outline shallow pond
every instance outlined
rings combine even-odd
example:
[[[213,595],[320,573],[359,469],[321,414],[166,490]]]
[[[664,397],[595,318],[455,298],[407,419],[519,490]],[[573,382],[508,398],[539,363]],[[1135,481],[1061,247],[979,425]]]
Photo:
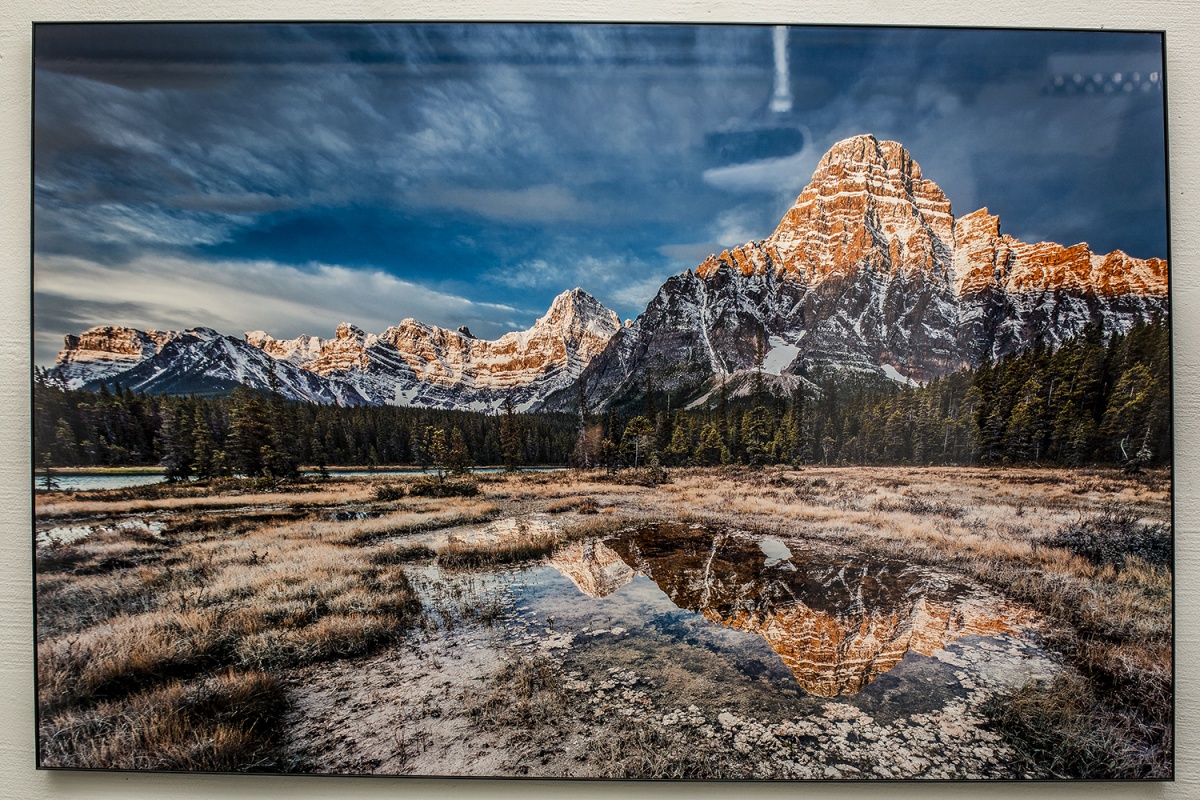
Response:
[[[800,543],[679,524],[655,524],[604,539],[567,544],[540,564],[471,578],[472,587],[504,621],[507,637],[520,650],[552,652],[579,682],[603,680],[610,672],[654,677],[639,688],[650,701],[725,707],[746,714],[802,713],[836,697],[880,718],[931,711],[966,695],[982,681],[1011,686],[1051,671],[1053,666],[1030,638],[1035,619],[1029,611],[937,570],[892,561],[819,552]],[[488,541],[513,520],[478,528],[479,539]],[[525,522],[540,528],[550,524],[543,518]],[[455,538],[470,538],[464,529]]]
[[[139,474],[82,474],[54,473],[53,484],[57,490],[70,491],[109,490],[149,485],[163,482],[164,477],[161,473]],[[35,477],[35,489],[45,489],[45,476],[39,473]]]
[[[112,490],[149,485],[164,482],[164,476],[161,472],[149,473],[115,473],[109,474],[56,472],[53,476],[55,488],[62,491]],[[331,478],[352,477],[410,477],[435,474],[429,470],[411,469],[343,470],[330,470],[329,474]],[[521,472],[544,472],[563,471],[561,467],[528,467]],[[486,467],[472,470],[477,473],[486,474],[503,472],[503,467]],[[45,475],[39,472],[34,475],[36,489],[45,489]],[[311,478],[320,474],[315,471],[305,471],[302,475]]]

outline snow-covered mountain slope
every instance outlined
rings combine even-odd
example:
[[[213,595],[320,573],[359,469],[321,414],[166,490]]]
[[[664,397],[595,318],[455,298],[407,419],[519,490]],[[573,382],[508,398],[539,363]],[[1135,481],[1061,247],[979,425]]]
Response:
[[[343,395],[366,403],[491,410],[499,409],[508,398],[519,411],[536,407],[548,394],[572,386],[589,361],[601,352],[621,325],[618,316],[578,287],[557,296],[549,309],[529,330],[508,333],[496,340],[478,339],[465,330],[454,331],[407,319],[379,334],[367,334],[355,326],[343,322],[331,340],[305,336],[282,342],[260,331],[247,333],[247,341],[275,358],[326,378]]]
[[[1030,346],[1039,339],[1052,346],[1081,332],[1089,322],[1099,322],[1107,333],[1122,331],[1167,309],[1167,263],[1160,259],[1135,259],[1119,251],[1104,255],[1092,253],[1087,245],[1027,244],[1000,233],[998,220],[984,209],[955,220],[948,200],[901,145],[862,135],[839,142],[820,160],[812,179],[771,236],[709,257],[694,270],[670,278],[633,325],[621,331],[581,377],[591,404],[611,403],[652,383],[657,389],[690,392],[761,365],[768,374],[803,376],[830,370],[888,378],[901,383],[919,382]],[[550,402],[565,408],[571,401],[563,394]]]
[[[653,388],[692,403],[719,385],[747,387],[746,374],[760,369],[767,382],[786,390],[829,373],[906,384],[920,382],[1028,347],[1039,340],[1053,347],[1097,322],[1108,335],[1168,311],[1167,262],[1092,252],[1086,244],[1024,243],[1000,232],[999,218],[982,209],[955,220],[947,197],[900,144],[861,134],[838,143],[821,159],[810,182],[770,236],[708,257],[695,269],[669,278],[634,323],[622,329],[617,316],[581,289],[564,292],[531,328],[492,341],[407,319],[377,335],[343,322],[330,340],[308,335],[279,341],[263,331],[251,331],[243,342],[199,329],[181,333],[98,327],[68,341],[52,373],[72,387],[113,379],[152,391],[221,391],[238,382],[266,389],[271,380],[289,397],[347,404],[393,404],[495,411],[509,399],[517,409],[574,409],[581,387],[591,407],[619,402]]]
[[[390,404],[482,410],[498,410],[508,398],[519,411],[535,407],[550,393],[569,387],[621,326],[618,316],[582,290],[578,288],[558,295],[545,315],[528,330],[510,333],[492,341],[407,319],[378,335],[367,334],[353,324],[341,323],[332,339],[305,336],[281,341],[260,330],[247,333],[244,342],[201,327],[183,332],[142,332],[131,329],[95,328],[79,337],[69,337],[53,373],[73,387],[96,386],[99,382],[116,380],[132,389],[163,393],[219,393],[241,384],[262,389],[274,387],[287,398],[326,403],[383,405]]]
[[[101,381],[116,382],[132,390],[156,394],[225,394],[240,386],[267,389],[273,388],[289,399],[321,403],[338,402],[341,398],[326,381],[289,363],[278,361],[243,341],[208,328],[195,328],[172,333],[154,355],[119,373],[89,380],[82,387],[95,390]]]
[[[67,388],[79,388],[91,381],[102,380],[122,373],[157,354],[161,347],[178,333],[153,330],[141,331],[129,327],[96,326],[78,335],[65,336],[64,349],[60,352],[53,370]]]

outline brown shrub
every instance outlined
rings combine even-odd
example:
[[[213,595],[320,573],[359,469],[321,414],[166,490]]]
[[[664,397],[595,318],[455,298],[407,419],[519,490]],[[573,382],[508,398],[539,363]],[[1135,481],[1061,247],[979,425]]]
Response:
[[[595,498],[588,496],[563,498],[549,502],[546,507],[547,513],[563,513],[573,511],[582,514],[594,514],[599,512],[599,505]]]

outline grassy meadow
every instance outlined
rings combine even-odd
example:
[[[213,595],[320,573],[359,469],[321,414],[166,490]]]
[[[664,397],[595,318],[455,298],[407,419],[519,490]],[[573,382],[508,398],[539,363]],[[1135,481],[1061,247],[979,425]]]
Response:
[[[501,643],[448,656],[455,630],[486,629],[508,612],[477,587],[503,566],[541,562],[563,545],[652,521],[691,521],[805,540],[946,570],[1032,609],[1044,619],[1040,643],[1064,666],[1053,680],[1031,682],[989,700],[986,723],[1017,761],[1020,775],[1048,777],[1169,777],[1173,771],[1171,510],[1168,473],[1062,469],[769,467],[679,469],[657,483],[650,474],[570,471],[479,475],[436,486],[421,478],[338,478],[281,483],[235,480],[85,492],[38,492],[36,565],[39,755],[42,766],[182,770],[525,774],[512,765],[534,763],[556,737],[587,742],[568,765],[543,757],[555,774],[640,777],[777,777],[763,752],[698,751],[677,728],[585,719],[551,659],[507,651]],[[375,681],[393,686],[432,680],[433,664],[444,683],[412,729],[380,733]],[[322,703],[348,707],[364,721],[323,751],[316,723]],[[473,535],[487,522],[543,516],[553,524],[516,527],[489,538]],[[437,761],[439,734],[482,747],[456,756],[452,742]],[[326,697],[304,686],[331,674],[342,682]]]

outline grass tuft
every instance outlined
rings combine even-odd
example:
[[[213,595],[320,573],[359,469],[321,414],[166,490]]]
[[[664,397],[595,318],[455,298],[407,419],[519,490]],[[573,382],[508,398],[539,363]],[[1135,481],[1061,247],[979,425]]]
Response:
[[[258,671],[230,671],[205,679],[188,682],[173,681],[116,702],[102,702],[86,708],[71,709],[42,719],[39,756],[42,766],[121,769],[225,771],[260,771],[276,766],[275,748],[279,721],[287,705],[282,688],[274,678]]]
[[[546,511],[553,514],[573,511],[582,514],[594,514],[599,513],[599,505],[595,498],[588,496],[581,497],[569,497],[550,501],[546,507]]]
[[[467,693],[464,697],[468,717],[481,729],[489,731],[499,730],[512,725],[531,727],[554,722],[562,715],[567,696],[561,685],[561,680],[553,664],[544,656],[515,657],[503,666],[494,677],[488,691]]]
[[[438,564],[448,569],[468,569],[524,562],[543,558],[551,554],[561,543],[561,537],[554,533],[542,533],[526,538],[508,539],[497,542],[478,543],[470,542],[451,542],[441,548],[438,553]]]

